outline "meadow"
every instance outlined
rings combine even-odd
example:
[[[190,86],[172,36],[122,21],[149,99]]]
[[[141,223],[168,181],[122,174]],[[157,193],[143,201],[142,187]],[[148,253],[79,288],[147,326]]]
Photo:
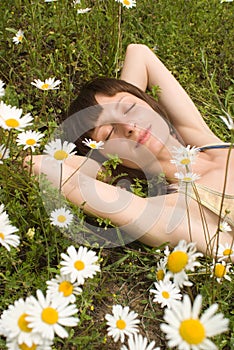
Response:
[[[127,44],[140,43],[149,46],[167,66],[193,99],[210,128],[225,142],[233,142],[234,130],[229,130],[219,115],[233,116],[234,108],[233,54],[234,50],[234,5],[233,1],[207,0],[136,0],[136,6],[127,9],[128,0],[123,3],[112,0],[83,0],[79,1],[65,0],[50,1],[38,0],[2,0],[0,10],[0,104],[0,316],[0,349],[42,350],[84,350],[126,349],[128,337],[114,341],[113,336],[107,333],[107,314],[112,315],[113,305],[127,306],[138,315],[130,317],[132,330],[138,328],[140,334],[156,345],[140,350],[167,349],[173,348],[167,337],[167,332],[160,325],[166,322],[164,318],[167,308],[155,301],[152,290],[169,267],[162,263],[170,254],[166,244],[155,248],[136,242],[114,248],[103,247],[80,238],[88,236],[91,222],[92,234],[104,235],[111,223],[107,220],[87,218],[82,209],[71,205],[75,219],[65,226],[50,217],[50,210],[55,209],[59,201],[47,204],[54,195],[53,188],[42,188],[36,176],[24,168],[24,157],[42,153],[57,128],[61,118],[65,115],[71,102],[75,98],[83,84],[91,79],[102,76],[119,77]],[[211,333],[211,339],[218,349],[229,350],[234,349],[233,264],[198,256],[193,252],[193,263],[185,272],[190,284],[182,283],[177,294],[186,295],[183,306],[189,308],[188,295],[192,302],[197,301],[196,308],[201,308],[203,314],[210,306],[210,322],[215,312],[222,313],[211,321],[220,325],[220,332]],[[15,333],[11,335],[10,325],[17,313],[4,312],[18,300],[24,300],[32,295],[35,309],[21,311],[23,315],[33,313],[38,307],[36,296],[46,308],[58,310],[59,304],[70,308],[69,321],[59,324],[65,326],[67,333],[60,328],[52,332],[44,343],[39,336],[29,340],[32,332],[27,318],[15,323]],[[55,304],[46,303],[41,294],[46,295],[48,283],[66,269],[67,256],[74,256],[85,245],[83,256],[87,255],[91,267],[91,273],[66,282],[72,289],[70,305],[55,296]],[[193,339],[188,326],[185,344],[176,347],[180,349],[216,349],[204,338],[204,347],[200,347],[204,337]],[[30,130],[43,134],[33,148],[23,139],[19,139],[20,132]],[[12,124],[4,127],[3,120],[16,118],[17,109],[22,109],[17,115],[27,116],[23,130]],[[47,89],[49,77],[57,81],[56,88]],[[117,334],[124,332],[124,324],[117,326]],[[52,286],[66,285],[59,278]],[[13,235],[12,240],[3,242],[6,235]],[[50,317],[48,322],[50,330],[54,324]],[[214,267],[218,261],[221,271]],[[77,259],[82,262],[81,255],[77,254]],[[109,167],[113,166],[115,160],[111,160]],[[193,251],[193,247],[188,246],[187,251]],[[191,322],[190,327],[199,327]],[[141,190],[139,183],[135,190]],[[17,337],[23,332],[21,340]],[[202,295],[202,307],[199,299]],[[128,349],[140,349],[135,346]],[[34,80],[41,80],[33,85]]]

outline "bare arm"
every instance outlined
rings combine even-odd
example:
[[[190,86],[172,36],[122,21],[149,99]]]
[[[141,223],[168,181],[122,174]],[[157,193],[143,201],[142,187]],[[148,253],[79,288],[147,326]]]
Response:
[[[62,188],[63,193],[67,199],[78,206],[82,206],[86,212],[99,217],[108,218],[115,224],[128,233],[135,239],[152,246],[157,246],[169,241],[172,246],[176,245],[181,239],[190,240],[188,228],[184,195],[174,194],[149,198],[141,198],[129,192],[96,180],[80,170],[74,174],[74,169],[83,162],[84,158],[75,156],[63,165],[63,183],[68,180]],[[192,233],[192,240],[197,242],[197,248],[201,251],[206,252],[206,241],[199,215],[199,211],[197,203],[191,199],[190,204],[190,209]],[[46,156],[34,156],[33,160],[34,164],[33,169],[36,174],[44,173],[54,186],[58,188],[60,181],[59,173],[51,165],[51,161],[46,160]],[[216,233],[217,220],[214,220],[214,214],[208,212],[207,216],[210,232]],[[223,242],[231,242],[231,235],[227,235],[223,234],[221,238]]]
[[[161,91],[159,95],[159,102],[166,111],[171,122],[182,137],[186,144],[190,144],[198,146],[210,143],[221,142],[219,138],[214,135],[204,121],[198,110],[191,99],[170,72],[152,51],[147,46],[139,44],[130,44],[127,49],[124,64],[121,75],[121,79],[125,80],[137,86],[145,91],[147,87],[151,89],[153,85],[158,85]]]

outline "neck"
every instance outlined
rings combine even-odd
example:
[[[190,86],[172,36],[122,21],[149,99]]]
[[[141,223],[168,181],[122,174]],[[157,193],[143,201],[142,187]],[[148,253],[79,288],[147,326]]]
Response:
[[[176,139],[170,135],[165,146],[161,150],[156,156],[157,161],[151,164],[149,171],[151,174],[155,174],[164,173],[169,182],[177,182],[174,176],[175,172],[181,171],[176,165],[171,163],[172,157],[172,151],[174,147],[180,148],[178,147],[184,146]],[[210,167],[210,159],[208,155],[204,152],[205,153],[198,153],[197,160],[191,167],[190,171],[199,175],[202,176],[207,172]]]

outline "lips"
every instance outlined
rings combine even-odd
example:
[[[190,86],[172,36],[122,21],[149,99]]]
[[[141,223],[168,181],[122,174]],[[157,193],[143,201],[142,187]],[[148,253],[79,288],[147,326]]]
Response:
[[[149,138],[151,134],[150,132],[151,126],[151,124],[149,127],[141,132],[137,141],[137,143],[136,147],[139,147],[140,144],[144,144]]]

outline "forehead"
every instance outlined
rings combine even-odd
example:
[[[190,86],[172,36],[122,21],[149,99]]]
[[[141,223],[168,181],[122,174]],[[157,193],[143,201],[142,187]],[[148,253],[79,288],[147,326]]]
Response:
[[[108,103],[117,102],[122,98],[120,97],[129,96],[133,96],[133,95],[127,92],[119,92],[113,96],[109,96],[101,94],[96,94],[95,97],[98,103],[99,104],[103,104]]]
[[[148,105],[146,102],[132,94],[128,92],[119,92],[113,96],[109,96],[101,94],[96,94],[95,96],[96,100],[100,105],[110,103],[117,103],[122,101],[123,103],[125,102],[127,103],[131,101],[131,100],[138,103],[136,104]]]

